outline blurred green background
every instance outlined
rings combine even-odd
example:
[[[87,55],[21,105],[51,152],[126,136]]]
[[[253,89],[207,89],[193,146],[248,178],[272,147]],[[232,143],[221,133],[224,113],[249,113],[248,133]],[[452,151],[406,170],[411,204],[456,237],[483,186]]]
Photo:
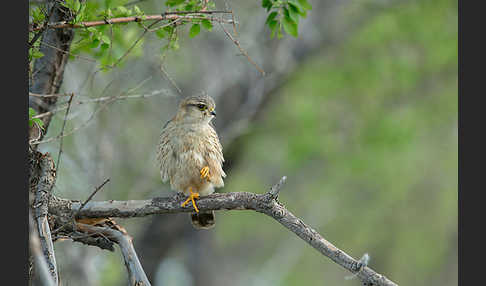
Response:
[[[271,91],[272,95],[244,132],[224,147],[231,166],[222,192],[245,191],[263,193],[284,175],[288,177],[279,198],[291,212],[313,227],[326,239],[358,260],[365,252],[370,255],[370,267],[401,285],[458,285],[457,259],[458,121],[458,60],[457,1],[435,0],[431,1],[396,1],[386,6],[381,1],[346,1],[340,3],[335,16],[345,22],[373,9],[373,13],[351,28],[340,30],[339,40],[326,41],[295,65],[290,73]],[[194,242],[172,245],[156,266],[139,253],[144,267],[155,267],[154,285],[358,285],[360,281],[344,279],[350,274],[271,219],[254,212],[233,211],[216,213],[216,228],[209,234],[198,236],[190,229],[183,233],[187,237],[201,237],[203,252],[192,247]],[[66,138],[66,147],[56,193],[75,199],[83,199],[108,175],[112,181],[97,199],[139,199],[161,195],[159,174],[151,161],[161,124],[173,115],[173,108],[161,113],[159,106],[175,106],[177,99],[168,97],[146,101],[117,103],[117,107],[99,116],[95,127],[89,127],[89,139]],[[67,285],[125,285],[126,275],[120,255],[70,242],[55,243],[61,274]],[[198,77],[188,71],[188,54],[194,54],[195,39],[181,44],[191,48],[174,55],[167,65],[177,79]],[[148,218],[119,220],[130,232],[138,249],[143,244]],[[242,22],[254,11],[263,14],[257,0],[250,8],[239,10]],[[95,170],[86,168],[73,175],[72,169],[90,159],[97,161]],[[299,35],[320,33],[320,27],[301,26]],[[104,154],[99,158],[84,149],[92,148],[90,141]],[[87,261],[84,269],[76,270],[73,257]],[[76,271],[95,273],[90,279],[76,278]],[[63,119],[59,115],[50,132],[55,135]],[[206,267],[196,275],[191,270],[193,263]],[[308,1],[314,6],[309,15],[320,12],[318,1]],[[152,239],[163,245],[167,237],[151,235]],[[248,48],[250,56],[259,48],[256,44]],[[281,43],[300,42],[287,36]],[[124,118],[114,120],[115,113],[125,114]],[[91,172],[91,178],[87,183],[82,177]],[[259,38],[269,41],[268,31]],[[241,56],[238,65],[248,65]],[[209,88],[200,84],[193,90]],[[131,162],[119,167],[117,161]],[[54,151],[57,145],[43,147]],[[183,216],[180,221],[188,223],[187,217]],[[236,58],[236,47],[230,54]],[[217,109],[225,108],[222,102]]]

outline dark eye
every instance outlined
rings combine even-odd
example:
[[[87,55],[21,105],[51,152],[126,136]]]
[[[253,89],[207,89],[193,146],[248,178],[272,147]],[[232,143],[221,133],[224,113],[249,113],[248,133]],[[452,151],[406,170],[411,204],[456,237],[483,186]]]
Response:
[[[201,110],[205,110],[206,108],[207,107],[203,104],[198,104],[197,107]]]

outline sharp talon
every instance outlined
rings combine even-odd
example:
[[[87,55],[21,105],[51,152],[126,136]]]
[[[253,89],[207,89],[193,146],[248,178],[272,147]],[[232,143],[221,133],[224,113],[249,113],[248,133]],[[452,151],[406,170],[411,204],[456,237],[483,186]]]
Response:
[[[201,179],[202,179],[206,178],[208,182],[209,180],[209,168],[210,167],[206,166],[205,167],[201,169],[200,173],[201,175]]]
[[[192,192],[192,188],[189,188],[190,194],[188,198],[181,204],[182,207],[186,206],[189,202],[192,202],[194,208],[196,212],[199,212],[199,210],[196,205],[195,200],[196,199],[198,199],[200,195],[196,192]]]

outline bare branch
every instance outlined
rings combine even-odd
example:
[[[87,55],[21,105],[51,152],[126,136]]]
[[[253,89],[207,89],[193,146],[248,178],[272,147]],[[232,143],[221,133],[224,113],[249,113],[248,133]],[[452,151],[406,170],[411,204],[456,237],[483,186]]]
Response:
[[[273,186],[272,187],[268,193],[271,195],[272,199],[276,199],[277,198],[281,188],[285,182],[287,178],[286,176],[283,176],[278,183]]]
[[[36,231],[35,224],[34,220],[33,220],[31,212],[29,210],[29,247],[30,251],[34,257],[39,275],[40,280],[43,286],[56,286],[56,285],[50,272],[49,273],[49,268],[45,259],[41,251],[41,249],[38,232]]]
[[[270,216],[321,253],[354,274],[368,285],[397,285],[384,276],[365,266],[326,240],[317,232],[294,215],[281,204],[275,198],[285,180],[284,176],[270,191],[264,194],[258,194],[246,192],[218,193],[202,197],[197,202],[197,206],[201,211],[218,210],[253,210]],[[181,202],[185,199],[178,195],[173,197],[160,197],[147,200],[113,201],[92,201],[88,203],[81,210],[81,203],[67,200],[66,207],[60,207],[59,200],[51,210],[58,213],[60,209],[68,210],[72,213],[78,213],[78,218],[104,218],[119,217],[123,218],[134,217],[140,217],[157,214],[193,212],[192,206],[181,207]]]
[[[58,278],[56,262],[49,224],[47,216],[49,199],[55,180],[55,176],[56,172],[53,161],[49,154],[39,156],[35,162],[38,172],[38,181],[35,189],[33,205],[32,207],[34,211],[35,219],[37,222],[37,230],[39,237],[41,249],[46,259],[50,273],[56,285],[58,282]]]
[[[80,207],[78,211],[78,212],[83,209],[83,208],[94,196],[99,190],[101,190],[104,185],[110,181],[110,180],[108,177],[102,184],[97,187],[96,188],[93,192]]]
[[[164,89],[155,90],[150,93],[144,94],[121,95],[117,96],[107,96],[89,99],[87,100],[83,100],[72,103],[72,105],[80,105],[88,103],[92,103],[101,102],[112,100],[116,101],[117,100],[134,99],[151,97],[165,93],[164,94],[168,95],[168,90]],[[50,111],[35,115],[31,118],[41,118],[50,115],[52,115],[60,111],[67,109],[68,103],[59,103],[60,107],[57,108]],[[64,96],[64,94],[40,95],[36,94],[37,97],[55,97]]]
[[[68,58],[67,53],[74,35],[73,31],[69,30],[47,30],[42,33],[42,38],[39,51],[45,56],[35,60],[32,74],[32,78],[29,84],[29,91],[38,94],[51,94],[58,93],[64,74],[64,68]],[[42,98],[40,103],[33,98],[29,98],[29,107],[34,108],[39,114],[47,111],[56,104],[57,97],[51,98]],[[48,1],[47,7],[50,12],[49,21],[61,21],[67,18],[64,8],[56,1]],[[43,118],[45,132],[41,133],[41,140],[49,126],[51,116]],[[46,48],[46,44],[57,48],[56,49]]]
[[[72,93],[68,101],[68,104],[64,118],[62,127],[60,135],[62,136],[64,133],[64,131],[67,119],[71,105],[72,100],[74,96],[74,93]],[[59,169],[61,156],[62,155],[63,145],[63,137],[61,137],[60,142],[59,150],[58,155],[56,166],[57,169]]]
[[[98,234],[103,235],[115,242],[119,245],[129,277],[130,285],[145,286],[149,286],[151,285],[142,267],[134,248],[132,243],[132,239],[123,229],[117,230],[106,227],[101,227],[93,226],[85,224],[78,223],[77,226],[78,229],[89,234]]]
[[[232,20],[228,20],[217,17],[209,16],[211,17],[203,17],[202,13],[203,14],[231,14],[231,11],[175,11],[171,12],[167,12],[157,15],[151,15],[128,17],[123,17],[115,18],[93,21],[85,22],[81,22],[77,24],[68,23],[68,21],[63,21],[55,23],[48,23],[47,26],[48,29],[77,28],[84,28],[98,26],[103,25],[136,22],[140,22],[152,20],[159,20],[157,21],[184,19],[188,20],[197,19],[206,19],[212,21],[225,23],[232,24]],[[37,28],[30,24],[29,29],[30,32],[46,29],[46,25],[37,26]]]
[[[251,64],[255,66],[255,68],[263,75],[261,76],[265,76],[265,74],[264,70],[259,67],[249,56],[247,52],[242,48],[238,40],[233,37],[220,22],[220,25],[223,30],[230,40],[232,40],[236,46],[237,46],[241,53],[242,54],[244,55]],[[234,26],[233,25],[233,29],[236,30]]]

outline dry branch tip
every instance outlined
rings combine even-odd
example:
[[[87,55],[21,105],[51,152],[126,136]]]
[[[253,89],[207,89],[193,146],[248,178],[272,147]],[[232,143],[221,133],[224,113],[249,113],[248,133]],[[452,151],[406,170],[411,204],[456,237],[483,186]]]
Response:
[[[285,182],[287,178],[286,176],[283,176],[278,183],[272,186],[268,193],[268,194],[272,200],[273,200],[277,199],[278,195],[280,191],[280,190]]]

